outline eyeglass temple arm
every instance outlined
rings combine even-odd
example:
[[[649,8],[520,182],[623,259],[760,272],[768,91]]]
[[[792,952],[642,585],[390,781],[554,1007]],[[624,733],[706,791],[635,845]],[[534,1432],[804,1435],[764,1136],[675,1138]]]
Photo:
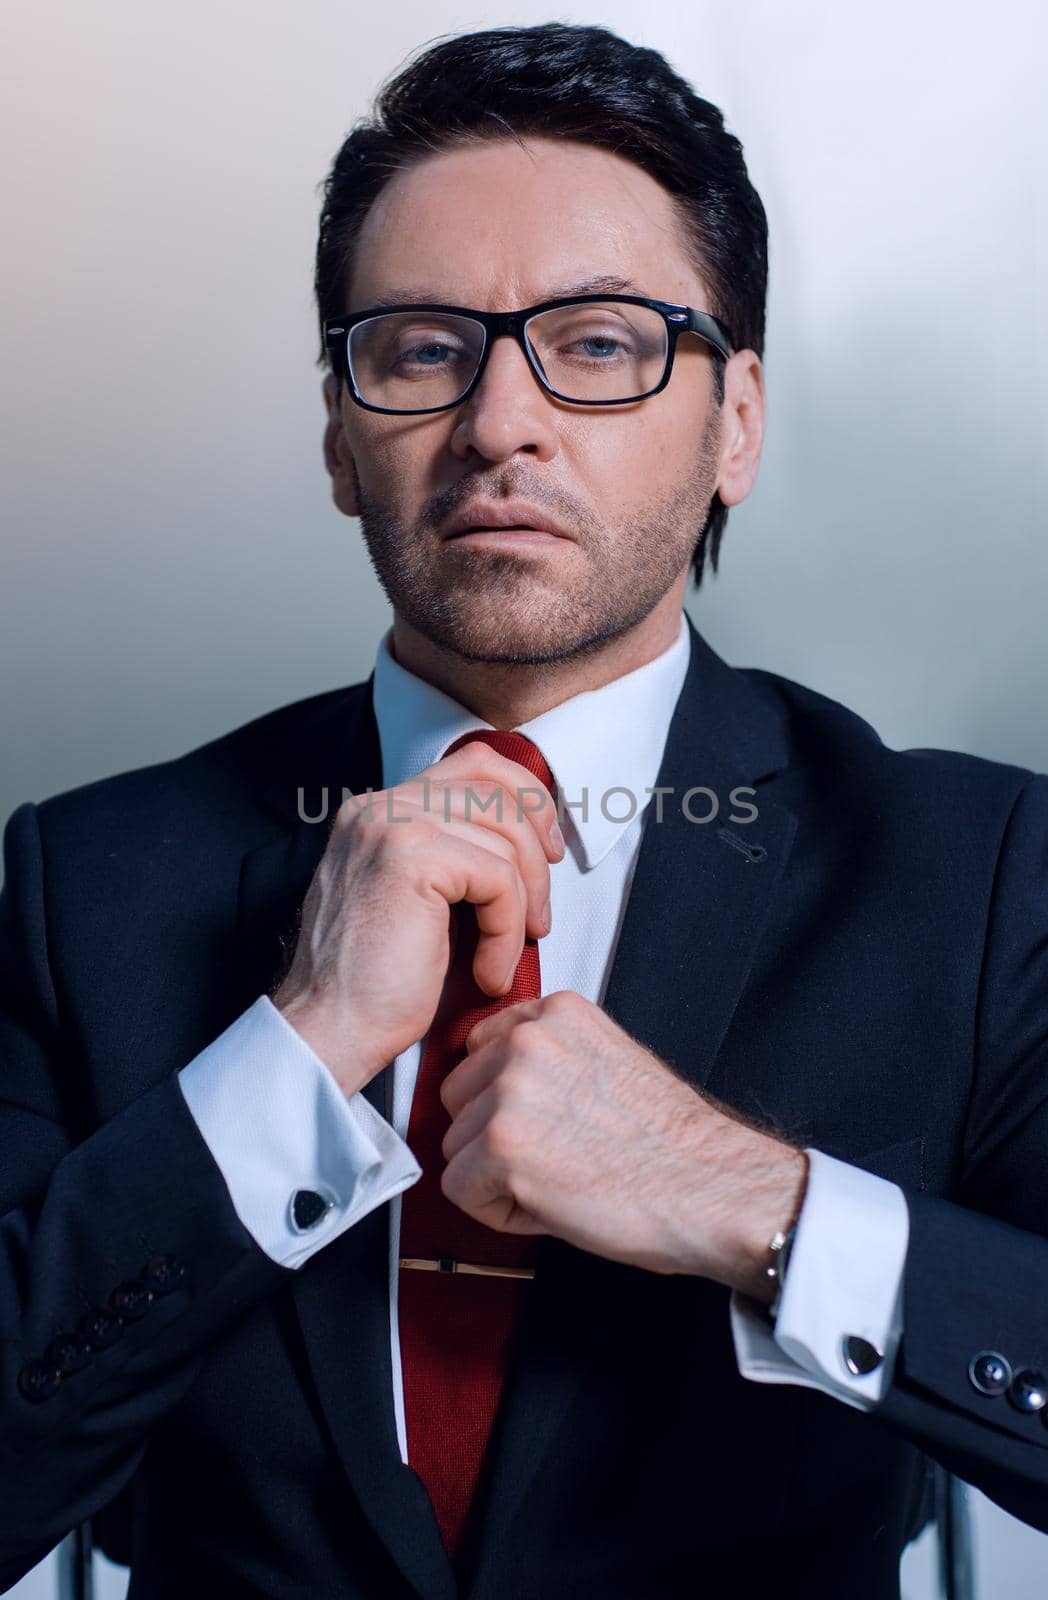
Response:
[[[734,350],[724,325],[716,318],[709,314],[688,307],[687,327],[689,331],[694,332],[711,344],[726,360],[733,355]]]

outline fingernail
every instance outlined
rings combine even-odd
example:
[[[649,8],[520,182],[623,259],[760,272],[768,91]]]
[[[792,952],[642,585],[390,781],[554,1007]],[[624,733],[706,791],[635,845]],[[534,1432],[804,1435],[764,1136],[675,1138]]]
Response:
[[[542,919],[543,923],[548,930],[551,925],[551,902],[548,898],[543,908]]]
[[[566,849],[564,838],[561,829],[557,823],[553,822],[550,831],[550,838],[555,848],[559,850],[563,853]]]

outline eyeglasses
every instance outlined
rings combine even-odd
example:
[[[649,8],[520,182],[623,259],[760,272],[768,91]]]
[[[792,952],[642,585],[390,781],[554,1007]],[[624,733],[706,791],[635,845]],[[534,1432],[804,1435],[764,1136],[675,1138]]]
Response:
[[[394,308],[375,307],[324,321],[324,341],[337,375],[345,380],[355,403],[374,412],[418,415],[450,409],[467,399],[480,381],[496,337],[509,336],[516,340],[541,386],[560,401],[587,406],[625,405],[661,392],[670,380],[678,337],[686,331],[697,335],[722,359],[734,353],[726,328],[716,317],[691,307],[630,295],[578,295],[544,302],[515,312],[483,312],[455,306],[423,304]]]

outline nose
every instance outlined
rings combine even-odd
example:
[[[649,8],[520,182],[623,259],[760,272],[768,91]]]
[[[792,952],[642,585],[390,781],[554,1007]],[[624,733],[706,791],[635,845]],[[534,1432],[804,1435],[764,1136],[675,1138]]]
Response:
[[[451,439],[451,448],[462,460],[478,455],[491,462],[506,461],[521,450],[545,462],[556,454],[555,404],[534,376],[522,349],[511,336],[501,335],[493,341],[481,380],[462,409]]]

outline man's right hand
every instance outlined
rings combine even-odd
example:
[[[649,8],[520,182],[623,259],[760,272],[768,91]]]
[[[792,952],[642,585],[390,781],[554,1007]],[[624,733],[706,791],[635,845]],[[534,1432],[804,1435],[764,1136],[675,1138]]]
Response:
[[[429,1029],[449,966],[451,904],[465,900],[475,905],[479,934],[472,971],[478,986],[494,998],[509,989],[527,935],[538,939],[549,930],[550,863],[565,855],[553,800],[532,772],[477,740],[428,766],[418,776],[393,788],[343,802],[304,902],[293,960],[272,1000],[351,1096]],[[490,798],[501,789],[501,804]]]

